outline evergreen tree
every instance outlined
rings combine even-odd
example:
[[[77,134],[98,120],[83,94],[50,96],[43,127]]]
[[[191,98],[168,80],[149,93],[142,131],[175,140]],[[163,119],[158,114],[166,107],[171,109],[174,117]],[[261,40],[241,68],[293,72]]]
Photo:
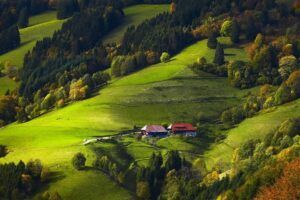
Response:
[[[218,42],[217,46],[214,59],[214,63],[218,65],[223,65],[225,62],[224,51],[223,46],[219,43]]]
[[[234,43],[239,43],[240,39],[240,27],[236,20],[233,20],[233,24],[232,25],[230,37],[231,37],[231,41]]]
[[[57,18],[60,19],[64,19],[69,17],[73,15],[74,12],[78,11],[79,7],[77,1],[73,0],[61,0],[58,2],[57,9]]]
[[[215,49],[217,46],[218,42],[217,38],[217,34],[213,32],[213,33],[210,34],[207,42],[207,47],[212,48],[210,49]]]
[[[168,154],[167,159],[165,164],[166,172],[168,172],[174,169],[177,170],[181,169],[182,165],[182,160],[180,156],[178,151],[170,151]]]
[[[29,15],[27,7],[26,7],[22,9],[19,16],[18,24],[20,28],[24,28],[28,26],[29,20]]]
[[[246,28],[246,39],[251,40],[251,41],[255,38],[257,33],[258,33],[256,26],[254,22],[254,19],[251,17],[249,17],[247,21]]]

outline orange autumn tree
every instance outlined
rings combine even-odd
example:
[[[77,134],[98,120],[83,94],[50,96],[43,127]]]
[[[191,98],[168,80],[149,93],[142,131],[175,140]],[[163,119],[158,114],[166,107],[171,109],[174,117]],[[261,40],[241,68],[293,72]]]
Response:
[[[274,184],[273,186],[265,187],[262,188],[255,200],[296,200],[300,199],[300,158],[297,158],[286,165],[284,169],[283,174]]]

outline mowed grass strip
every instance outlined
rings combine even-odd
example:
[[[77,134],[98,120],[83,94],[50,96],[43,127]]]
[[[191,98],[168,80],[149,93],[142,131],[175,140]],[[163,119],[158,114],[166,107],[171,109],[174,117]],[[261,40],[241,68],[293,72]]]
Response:
[[[116,28],[108,35],[103,39],[103,43],[105,44],[112,43],[120,43],[124,34],[129,26],[136,26],[143,22],[144,20],[153,18],[154,17],[158,14],[169,11],[170,5],[168,4],[160,4],[156,5],[144,4],[146,5],[142,4],[140,5],[136,5],[125,8],[124,9],[125,18],[121,25]]]

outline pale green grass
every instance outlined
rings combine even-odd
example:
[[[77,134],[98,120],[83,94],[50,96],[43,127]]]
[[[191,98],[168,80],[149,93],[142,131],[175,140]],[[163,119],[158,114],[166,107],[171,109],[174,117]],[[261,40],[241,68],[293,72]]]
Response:
[[[204,156],[208,167],[212,167],[216,162],[221,161],[226,163],[230,163],[234,149],[238,147],[246,141],[250,139],[263,139],[267,133],[271,131],[281,124],[285,119],[296,117],[300,117],[300,100],[297,101],[277,107],[278,108],[263,111],[255,117],[247,119],[237,126],[237,127],[230,130],[226,139],[222,142],[218,144],[213,145],[210,150],[207,151]]]
[[[123,188],[114,183],[106,176],[102,173],[98,171],[91,170],[83,171],[78,171],[72,170],[65,174],[66,178],[64,178],[56,183],[50,186],[49,190],[54,191],[58,191],[64,199],[69,200],[95,199],[108,200],[131,200],[132,198],[130,194]]]
[[[136,26],[143,22],[144,20],[149,19],[155,16],[160,13],[167,12],[168,12],[170,6],[168,4],[164,5],[165,4],[159,5],[151,5],[147,4],[149,5],[137,5],[128,7],[124,9],[125,17],[125,18],[121,25],[116,28],[108,35],[103,39],[103,43],[107,44],[108,43],[117,43],[121,42],[122,38],[128,27],[132,26]]]
[[[51,184],[50,190],[56,190],[66,198],[77,197],[74,199],[101,199],[97,194],[109,195],[106,188],[99,186],[99,190],[94,195],[88,196],[83,192],[78,191],[88,191],[95,186],[93,181],[89,182],[83,175],[75,174],[71,171],[70,160],[75,153],[81,151],[87,156],[89,164],[94,161],[95,155],[90,149],[83,146],[83,139],[95,136],[115,134],[119,131],[132,128],[135,124],[140,125],[151,123],[170,123],[176,121],[184,121],[191,122],[199,111],[216,118],[221,111],[241,101],[248,91],[236,89],[229,86],[226,78],[220,78],[210,74],[204,73],[200,75],[196,75],[186,66],[193,63],[200,56],[212,57],[211,54],[215,52],[206,49],[206,40],[197,43],[187,48],[169,62],[151,66],[126,77],[115,80],[105,88],[99,91],[97,96],[83,101],[74,103],[62,109],[56,110],[24,124],[12,124],[0,130],[0,144],[6,144],[11,152],[4,158],[0,159],[0,162],[17,161],[21,159],[27,161],[32,158],[39,158],[48,167],[63,174],[63,178]],[[146,164],[151,153],[157,151],[157,149],[144,143],[132,142],[127,146],[127,151],[140,164]],[[61,187],[70,182],[72,183],[70,187]],[[105,180],[110,187],[114,187],[111,182]],[[97,179],[93,172],[86,172]],[[238,53],[242,55],[243,51]]]
[[[17,85],[17,83],[11,79],[10,79],[7,77],[0,77],[0,95],[6,94],[5,93],[9,88],[9,90],[13,90]]]
[[[51,21],[56,19],[57,12],[55,11],[49,11],[45,12],[41,14],[30,17],[29,22],[29,26],[31,26],[47,22]]]

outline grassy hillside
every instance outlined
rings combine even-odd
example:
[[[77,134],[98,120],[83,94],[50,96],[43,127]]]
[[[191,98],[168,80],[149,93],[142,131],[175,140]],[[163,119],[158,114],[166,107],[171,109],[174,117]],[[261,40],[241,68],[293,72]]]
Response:
[[[32,49],[35,45],[36,41],[43,39],[45,37],[51,37],[55,30],[59,29],[64,21],[65,20],[56,20],[56,11],[47,12],[39,15],[34,16],[29,19],[29,27],[20,30],[21,42],[21,46],[5,54],[0,55],[0,62],[8,61],[12,64],[20,68],[23,64],[23,59],[25,54]],[[10,80],[6,77],[2,77],[0,80],[0,95],[4,94],[8,89],[14,89],[18,85],[14,81]]]
[[[29,19],[29,27],[22,29],[20,29],[21,43],[20,47],[17,48],[7,53],[0,56],[0,62],[9,61],[14,65],[18,67],[22,67],[23,63],[23,58],[26,53],[33,48],[36,42],[37,41],[42,39],[45,37],[51,37],[55,30],[59,29],[64,21],[65,20],[57,20],[56,17],[56,13],[55,11],[51,11],[43,14],[34,16]]]
[[[52,170],[62,173],[62,178],[52,184],[50,189],[56,190],[65,197],[73,197],[77,199],[87,198],[86,194],[73,193],[73,189],[60,186],[70,182],[85,191],[95,187],[94,182],[87,182],[84,174],[95,177],[95,181],[105,181],[107,187],[116,187],[109,181],[104,180],[101,174],[96,174],[92,171],[74,172],[70,164],[71,157],[78,151],[85,153],[90,165],[94,158],[94,154],[87,148],[82,145],[83,139],[94,136],[114,134],[123,129],[131,129],[135,124],[140,125],[151,123],[156,123],[180,121],[192,121],[199,111],[211,116],[218,116],[221,111],[239,102],[248,91],[236,89],[229,86],[226,78],[220,78],[210,74],[204,73],[199,76],[194,74],[186,65],[193,63],[200,55],[212,59],[214,51],[206,48],[206,39],[187,48],[173,58],[170,62],[157,64],[123,78],[114,81],[108,86],[100,91],[98,95],[90,99],[70,105],[62,109],[51,112],[27,123],[21,124],[13,124],[0,130],[0,143],[8,146],[10,153],[0,160],[2,162],[17,161],[21,159],[26,161],[32,158],[38,158]],[[127,147],[129,153],[136,159],[144,162],[150,154],[145,154],[145,149],[142,144],[133,143]],[[226,49],[226,53],[231,55],[231,59],[242,58],[246,56],[242,50]],[[105,193],[106,188],[99,187],[98,193]],[[95,196],[89,196],[88,199],[97,199],[98,197],[95,192]],[[116,192],[115,195],[120,195],[126,199],[128,196]],[[227,38],[222,38],[222,42],[227,42]],[[236,52],[237,56],[230,53]]]
[[[235,128],[231,129],[227,134],[228,135],[226,139],[220,143],[216,144],[209,150],[205,153],[204,157],[209,167],[218,162],[230,163],[233,154],[233,150],[242,144],[249,139],[263,139],[267,133],[281,124],[285,120],[289,118],[300,117],[300,100],[299,100],[274,108],[268,110],[264,110],[256,116],[252,118],[247,119],[241,123]]]
[[[119,43],[121,40],[128,27],[132,26],[136,26],[145,20],[153,17],[160,13],[167,12],[169,9],[169,5],[135,5],[124,9],[125,16],[126,16],[122,24],[114,30],[108,35],[104,38],[103,43],[112,43],[114,42]]]

